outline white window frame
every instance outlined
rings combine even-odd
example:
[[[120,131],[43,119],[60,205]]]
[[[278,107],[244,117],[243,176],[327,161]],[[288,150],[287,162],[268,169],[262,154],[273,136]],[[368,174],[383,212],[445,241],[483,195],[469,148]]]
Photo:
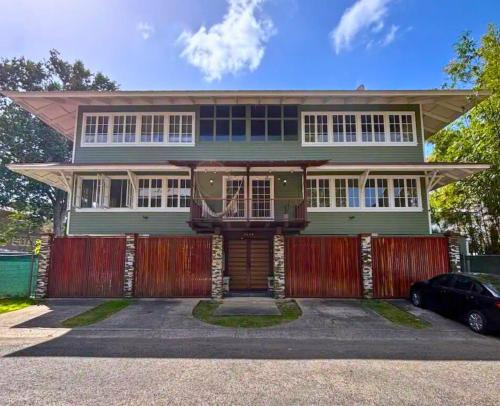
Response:
[[[131,203],[131,207],[127,208],[113,208],[109,207],[110,187],[110,182],[105,181],[108,179],[125,179],[130,180],[126,175],[106,175],[85,175],[77,176],[76,183],[77,192],[73,204],[75,212],[189,212],[191,207],[166,207],[167,189],[167,185],[168,179],[191,180],[190,176],[140,175],[135,177],[134,181],[134,185],[130,187],[129,192],[131,194],[128,198]],[[162,179],[162,203],[161,207],[138,207],[138,191],[139,179]],[[101,176],[103,183],[102,189],[103,191],[103,203],[101,207],[93,208],[83,208],[79,207],[81,198],[82,179],[87,179],[98,180]],[[192,199],[192,184],[190,198]],[[180,193],[177,198],[180,199]]]
[[[249,216],[249,218],[255,221],[263,221],[270,220],[274,219],[274,206],[275,202],[274,193],[274,176],[267,176],[264,175],[260,176],[249,176],[249,185],[248,189],[250,194],[249,201],[249,207],[247,208]],[[253,195],[252,190],[252,180],[270,180],[270,217],[253,217],[252,214]]]
[[[362,176],[358,176],[348,175],[344,176],[334,175],[308,175],[306,180],[313,179],[329,179],[330,183],[330,207],[307,207],[307,212],[419,212],[423,211],[421,176],[417,175],[370,175],[365,179],[387,179],[389,198],[389,207],[366,207],[365,202],[365,184],[361,184],[362,180]],[[359,207],[337,207],[336,202],[335,179],[357,179],[359,191]],[[416,180],[417,190],[418,206],[414,207],[396,207],[394,194],[393,179],[405,179],[405,189],[406,187],[406,179],[412,179]],[[349,204],[348,193],[347,194],[347,204]]]
[[[125,112],[99,113],[83,113],[82,118],[82,122],[80,136],[80,147],[128,147],[132,146],[136,147],[163,146],[189,147],[195,146],[196,132],[196,117],[195,112],[143,112],[139,113],[135,112]],[[191,116],[192,124],[192,138],[190,142],[169,142],[169,125],[171,116]],[[163,124],[164,130],[163,142],[141,142],[142,122],[142,116],[164,116],[164,122]],[[113,142],[114,116],[136,116],[135,142]],[[103,116],[108,116],[108,130],[106,143],[90,142],[85,142],[85,132],[87,117],[94,116],[98,117]]]
[[[301,141],[301,145],[305,147],[339,146],[414,146],[418,145],[418,138],[416,122],[416,113],[413,111],[327,111],[301,111],[301,128],[302,134]],[[327,115],[328,129],[328,142],[306,142],[305,131],[305,115],[319,116],[317,115]],[[389,115],[410,115],[412,120],[412,127],[413,141],[402,141],[392,142],[390,135]],[[384,141],[374,141],[375,137],[370,141],[363,141],[362,136],[361,115],[382,115],[384,118]],[[345,115],[354,115],[356,127],[356,142],[346,141],[344,132],[344,141],[333,141],[333,115],[344,115],[344,122],[343,126],[345,131]],[[400,137],[403,137],[402,132]]]
[[[247,177],[243,175],[229,175],[227,176],[223,176],[222,188],[223,210],[225,210],[227,206],[226,199],[227,201],[227,181],[232,180],[243,180],[243,185],[244,211],[244,217],[227,217],[226,215],[222,216],[223,221],[242,221],[247,218],[248,210],[249,204],[248,206],[247,185]]]

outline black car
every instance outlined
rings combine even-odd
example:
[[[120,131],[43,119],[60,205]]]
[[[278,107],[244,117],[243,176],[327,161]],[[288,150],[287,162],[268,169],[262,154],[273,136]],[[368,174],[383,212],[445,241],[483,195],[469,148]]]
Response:
[[[483,333],[489,330],[500,330],[500,276],[478,273],[448,273],[439,275],[429,280],[414,283],[411,287],[410,294],[410,301],[416,306],[428,308],[448,316],[460,319],[466,322],[473,331]]]

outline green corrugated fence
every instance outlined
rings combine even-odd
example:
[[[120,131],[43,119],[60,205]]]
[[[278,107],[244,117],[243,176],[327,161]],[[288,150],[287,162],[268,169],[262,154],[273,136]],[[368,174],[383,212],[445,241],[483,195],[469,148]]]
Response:
[[[465,272],[488,273],[500,275],[500,255],[472,255],[470,256],[462,256],[462,264]]]
[[[27,297],[33,295],[36,287],[36,279],[38,267],[38,259],[36,256],[26,255],[0,255],[0,297]]]

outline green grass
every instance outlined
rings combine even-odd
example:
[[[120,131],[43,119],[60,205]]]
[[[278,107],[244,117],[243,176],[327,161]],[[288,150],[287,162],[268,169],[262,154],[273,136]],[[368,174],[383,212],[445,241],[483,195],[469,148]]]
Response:
[[[115,313],[123,309],[128,306],[131,302],[130,300],[122,299],[113,300],[107,301],[93,308],[78,315],[68,319],[62,322],[62,326],[69,328],[85,326],[90,325],[103,320],[109,317]]]
[[[0,314],[9,312],[21,309],[29,306],[35,303],[35,301],[30,299],[24,298],[7,298],[3,299],[0,299]]]
[[[422,320],[408,312],[403,310],[396,306],[386,301],[373,299],[368,300],[363,300],[362,303],[364,307],[376,312],[377,313],[388,320],[394,323],[405,327],[409,327],[419,329],[430,327],[430,323],[426,321]]]
[[[295,320],[302,316],[302,311],[296,302],[292,300],[277,301],[277,305],[282,315],[264,316],[214,316],[213,313],[221,303],[217,301],[201,300],[192,311],[194,317],[207,323],[225,327],[256,328],[268,327]]]

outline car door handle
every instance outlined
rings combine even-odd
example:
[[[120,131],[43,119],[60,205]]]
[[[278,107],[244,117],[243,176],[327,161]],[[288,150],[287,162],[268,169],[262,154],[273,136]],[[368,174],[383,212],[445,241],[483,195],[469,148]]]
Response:
[[[472,295],[467,295],[466,299],[467,298],[469,300],[473,300],[474,298],[474,296]]]

